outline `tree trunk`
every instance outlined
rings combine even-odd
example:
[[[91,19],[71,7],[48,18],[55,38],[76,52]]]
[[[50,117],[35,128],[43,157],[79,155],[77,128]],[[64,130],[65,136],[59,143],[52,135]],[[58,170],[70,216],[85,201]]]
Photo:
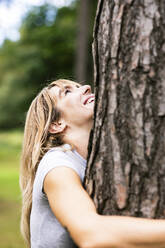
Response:
[[[85,184],[88,192],[94,201],[99,213],[147,217],[150,218],[165,218],[165,0],[145,0],[141,1],[125,0],[99,0],[95,22],[93,52],[94,57],[95,81],[95,90],[96,98],[94,116],[94,126],[90,137],[88,161]]]

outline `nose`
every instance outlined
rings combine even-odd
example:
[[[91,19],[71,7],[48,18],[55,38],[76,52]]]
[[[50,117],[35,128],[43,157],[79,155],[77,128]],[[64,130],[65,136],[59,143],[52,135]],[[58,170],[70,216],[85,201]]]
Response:
[[[91,93],[91,89],[90,85],[83,85],[81,88],[83,95]]]

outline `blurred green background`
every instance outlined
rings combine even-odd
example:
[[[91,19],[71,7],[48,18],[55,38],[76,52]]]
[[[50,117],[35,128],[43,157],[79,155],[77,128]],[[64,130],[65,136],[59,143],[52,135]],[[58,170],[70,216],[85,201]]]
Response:
[[[0,46],[0,248],[13,248],[26,247],[19,231],[21,203],[21,194],[19,188],[19,165],[24,125],[26,113],[32,100],[41,88],[53,80],[60,78],[65,78],[93,85],[93,72],[92,51],[91,47],[92,41],[92,33],[97,1],[84,0],[73,0],[69,5],[58,8],[54,5],[49,4],[45,1],[38,6],[31,6],[23,19],[19,30],[20,34],[20,38],[15,41],[6,38]],[[7,4],[12,4],[12,0],[8,0]],[[0,5],[3,0],[0,0]]]
[[[0,247],[5,248],[14,248],[25,247],[24,243],[19,230],[20,214],[21,197],[19,189],[19,183],[18,185],[19,177],[18,172],[19,164],[19,160],[21,147],[22,137],[22,131],[16,130],[12,130],[8,131],[0,131],[0,158],[1,162],[0,167]]]

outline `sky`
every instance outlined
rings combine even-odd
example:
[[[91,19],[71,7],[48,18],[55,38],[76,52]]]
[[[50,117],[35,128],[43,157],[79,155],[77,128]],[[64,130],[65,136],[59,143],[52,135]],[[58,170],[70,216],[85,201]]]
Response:
[[[22,19],[29,9],[33,6],[39,6],[45,3],[49,3],[55,5],[56,7],[60,7],[69,5],[73,0],[12,0],[10,4],[6,4],[5,1],[0,2],[0,45],[2,45],[5,38],[7,38],[14,41],[18,40],[20,36],[19,33],[19,27],[20,29]]]

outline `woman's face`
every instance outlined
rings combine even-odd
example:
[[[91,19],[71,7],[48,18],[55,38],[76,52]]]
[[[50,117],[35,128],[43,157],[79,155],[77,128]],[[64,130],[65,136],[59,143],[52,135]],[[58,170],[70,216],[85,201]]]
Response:
[[[64,86],[64,90],[63,90],[58,86],[57,85],[51,88],[52,93],[56,96],[57,102],[57,108],[61,111],[62,115],[62,117],[68,125],[77,126],[88,126],[93,120],[94,99],[94,94],[91,93],[91,88],[89,85],[79,86],[75,84],[72,85],[68,85]]]

